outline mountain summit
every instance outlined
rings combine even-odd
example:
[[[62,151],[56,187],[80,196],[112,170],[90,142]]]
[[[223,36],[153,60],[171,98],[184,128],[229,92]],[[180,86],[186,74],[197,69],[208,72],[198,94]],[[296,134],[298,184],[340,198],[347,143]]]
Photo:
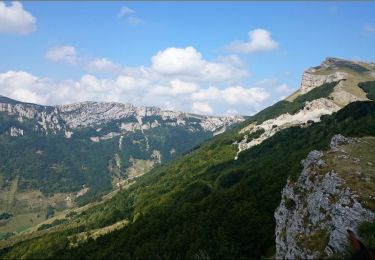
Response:
[[[350,103],[357,101],[363,101],[368,100],[366,91],[358,85],[361,82],[371,81],[375,80],[375,64],[362,62],[349,61],[336,58],[327,58],[320,66],[309,68],[303,73],[301,85],[299,89],[287,98],[262,111],[253,117],[248,125],[241,129],[240,133],[245,133],[249,135],[259,133],[256,138],[250,139],[246,137],[238,142],[238,154],[244,150],[248,149],[262,142],[281,130],[293,126],[298,126],[320,121],[321,115],[329,115],[336,112]]]

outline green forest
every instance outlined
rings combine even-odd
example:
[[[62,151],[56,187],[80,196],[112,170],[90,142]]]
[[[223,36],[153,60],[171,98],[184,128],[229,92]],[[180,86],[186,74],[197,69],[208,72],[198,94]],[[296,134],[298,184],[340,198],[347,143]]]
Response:
[[[1,258],[127,258],[198,258],[206,257],[215,258],[259,258],[272,256],[274,252],[274,232],[275,226],[273,214],[280,201],[280,192],[286,183],[287,177],[296,178],[301,170],[300,161],[305,158],[310,151],[316,149],[321,150],[327,149],[332,136],[339,133],[348,136],[364,136],[375,135],[375,102],[354,102],[331,116],[323,116],[321,121],[306,128],[294,127],[281,131],[261,144],[241,153],[237,161],[233,160],[237,148],[232,143],[238,138],[237,129],[224,133],[202,144],[199,148],[168,164],[161,165],[144,176],[127,190],[122,191],[109,201],[75,216],[70,221],[73,225],[68,225],[61,231],[52,231],[41,236],[2,250],[0,254]],[[68,238],[78,233],[110,225],[126,218],[132,223],[121,229],[95,239],[90,239],[76,247],[70,247]],[[364,232],[372,228],[364,228]]]

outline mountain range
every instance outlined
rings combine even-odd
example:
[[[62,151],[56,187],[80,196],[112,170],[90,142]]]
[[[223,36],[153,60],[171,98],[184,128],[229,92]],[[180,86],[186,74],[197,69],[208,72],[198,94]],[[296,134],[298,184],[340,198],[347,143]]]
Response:
[[[193,148],[206,139],[222,132],[234,124],[241,122],[245,119],[239,116],[216,117],[161,110],[156,107],[137,107],[132,104],[88,102],[58,106],[44,106],[21,102],[0,96],[0,206],[0,213],[11,213],[13,217],[4,221],[0,227],[0,232],[14,232],[38,224],[45,219],[49,209],[59,211],[85,203],[105,192],[127,185],[152,168],[173,159]]]
[[[374,245],[375,193],[375,159],[373,149],[375,130],[375,64],[328,57],[320,66],[310,68],[304,72],[299,90],[283,100],[248,118],[215,119],[194,116],[194,120],[210,121],[221,120],[222,124],[218,127],[200,128],[202,132],[209,132],[212,138],[202,141],[210,136],[198,140],[182,153],[138,178],[132,185],[126,185],[84,206],[57,212],[53,217],[18,234],[8,234],[8,238],[0,242],[0,257],[5,258],[229,258],[340,258],[350,256],[351,252],[345,233],[350,228],[368,245]],[[151,127],[155,114],[147,121],[148,109],[143,109],[143,120],[124,121],[122,109],[111,109],[112,121],[107,121],[102,117],[111,105],[105,103],[103,110],[97,108],[97,103],[84,103],[76,105],[57,107],[45,107],[38,113],[51,115],[38,117],[40,123],[19,120],[8,111],[2,115],[8,123],[1,140],[10,140],[12,135],[27,136],[26,129],[33,129],[40,134],[36,140],[58,136],[63,141],[79,139],[74,156],[82,156],[82,145],[87,143],[85,153],[94,163],[108,148],[104,144],[108,141],[117,146],[122,139],[116,135],[124,124],[134,123],[142,126],[147,122],[150,130],[162,128]],[[150,151],[152,135],[146,133],[144,149]],[[216,131],[234,123],[239,123],[212,137]],[[17,182],[23,175],[13,167]],[[6,161],[10,166],[15,154]],[[199,124],[185,123],[185,127]],[[56,138],[47,141],[57,143]],[[110,132],[112,138],[105,139]],[[178,126],[176,117],[174,127]]]

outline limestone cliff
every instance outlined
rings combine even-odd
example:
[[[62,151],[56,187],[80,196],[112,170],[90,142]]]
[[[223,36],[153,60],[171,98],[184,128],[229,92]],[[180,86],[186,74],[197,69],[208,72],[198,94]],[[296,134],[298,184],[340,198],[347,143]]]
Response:
[[[100,128],[96,129],[100,136],[93,136],[95,140],[103,140],[128,132],[141,131],[162,126],[180,126],[188,128],[192,132],[198,131],[215,132],[222,130],[236,123],[242,122],[244,118],[240,116],[207,116],[184,113],[176,111],[166,111],[156,107],[137,107],[131,104],[126,104],[111,102],[84,102],[75,104],[56,106],[44,106],[20,102],[0,96],[0,111],[12,116],[16,116],[21,125],[24,120],[35,120],[35,130],[41,131],[46,134],[51,133],[55,134],[61,131],[65,134],[66,138],[70,138],[76,129],[87,127],[97,127],[104,124],[115,122],[117,131],[112,133],[101,133]],[[16,126],[11,126],[10,130],[13,136],[16,136],[14,130],[11,130]],[[21,129],[25,135],[26,133],[25,129]],[[150,120],[143,120],[145,118]]]
[[[302,163],[304,169],[296,182],[289,179],[282,193],[282,201],[275,212],[276,228],[276,259],[312,259],[338,256],[342,255],[348,244],[347,229],[357,232],[358,225],[364,222],[371,222],[375,220],[374,196],[375,192],[375,160],[374,149],[375,137],[357,138],[346,138],[340,135],[332,137],[331,150],[325,152],[319,151],[312,151]]]

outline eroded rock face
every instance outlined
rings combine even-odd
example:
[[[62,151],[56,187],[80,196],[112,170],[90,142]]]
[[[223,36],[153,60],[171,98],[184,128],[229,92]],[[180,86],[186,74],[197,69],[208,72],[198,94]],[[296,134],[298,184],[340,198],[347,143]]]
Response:
[[[43,131],[47,134],[48,132],[57,133],[57,132],[65,129],[65,125],[62,119],[60,118],[58,109],[56,108],[44,106],[40,106],[32,104],[22,103],[15,104],[7,103],[0,103],[0,112],[5,112],[10,115],[14,115],[18,117],[18,121],[22,122],[26,119],[33,119],[37,121],[36,129],[39,129]]]
[[[17,136],[23,136],[24,134],[24,133],[23,129],[22,129],[15,127],[11,127],[9,131],[10,136],[16,137]]]
[[[375,221],[375,213],[365,207],[359,202],[357,193],[350,189],[340,175],[335,169],[331,170],[326,167],[327,163],[324,159],[324,153],[319,151],[312,151],[302,163],[304,168],[300,176],[296,182],[288,181],[282,192],[282,200],[274,215],[276,222],[276,259],[314,259],[329,256],[343,252],[348,243],[347,236],[347,228],[355,232],[359,224],[366,221]],[[336,151],[340,149],[340,145],[354,143],[356,139],[346,138],[341,135],[337,135],[332,138],[331,145],[332,151]]]
[[[370,63],[351,61],[335,58],[328,57],[321,65],[307,69],[303,74],[300,89],[289,97],[283,101],[294,102],[295,99],[326,83],[337,82],[332,93],[324,97],[310,102],[306,102],[304,108],[293,114],[286,113],[275,118],[272,118],[262,123],[258,122],[253,122],[249,125],[243,128],[239,133],[247,133],[251,134],[262,129],[265,131],[260,137],[250,140],[245,138],[234,143],[238,146],[238,151],[235,160],[241,152],[254,146],[259,144],[279,131],[292,126],[299,126],[303,127],[307,122],[311,121],[316,122],[320,120],[320,116],[325,115],[329,115],[339,110],[352,102],[367,100],[366,95],[357,85],[361,81],[375,80],[373,70],[374,66]]]
[[[321,98],[308,102],[306,102],[304,107],[296,113],[292,115],[288,113],[279,116],[273,119],[265,121],[261,124],[257,125],[252,125],[251,128],[248,127],[243,130],[243,132],[247,131],[251,134],[256,132],[260,130],[264,130],[263,134],[257,138],[248,141],[247,138],[238,143],[238,151],[237,155],[235,159],[237,158],[239,153],[261,143],[278,132],[284,129],[294,126],[299,126],[305,124],[309,122],[319,122],[322,115],[329,115],[339,110],[341,108],[330,100],[325,98]]]
[[[312,73],[312,69],[305,71],[302,77],[302,81],[301,83],[300,90],[301,94],[305,94],[313,89],[322,85],[325,83],[329,83],[339,81],[345,79],[348,77],[347,73],[338,71],[332,74],[326,75],[320,75]]]
[[[157,107],[137,107],[131,104],[126,104],[111,102],[84,102],[76,104],[57,106],[43,106],[19,102],[5,98],[0,99],[0,112],[5,112],[11,115],[16,115],[21,123],[27,119],[37,120],[36,129],[47,133],[57,133],[62,130],[66,138],[70,139],[75,129],[86,127],[94,127],[98,125],[105,124],[116,120],[127,119],[133,119],[128,122],[126,121],[118,124],[118,132],[133,132],[139,130],[141,131],[162,126],[186,126],[191,132],[205,130],[203,131],[214,132],[236,123],[242,122],[245,118],[238,116],[217,117],[215,116],[204,116],[186,113],[171,111],[164,111]],[[104,140],[119,135],[118,133],[104,133],[99,140]],[[145,117],[157,117],[158,119],[146,122],[144,120]]]

